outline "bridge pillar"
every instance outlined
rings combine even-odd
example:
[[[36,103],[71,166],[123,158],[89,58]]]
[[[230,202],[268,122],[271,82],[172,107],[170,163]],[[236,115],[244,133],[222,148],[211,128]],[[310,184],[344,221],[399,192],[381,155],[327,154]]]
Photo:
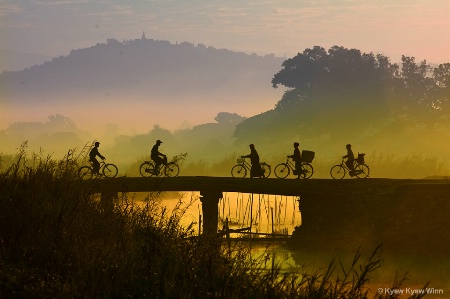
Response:
[[[221,191],[215,190],[204,190],[200,192],[201,200],[202,204],[203,222],[203,230],[204,234],[216,234],[218,227],[218,207],[219,201],[223,196]]]

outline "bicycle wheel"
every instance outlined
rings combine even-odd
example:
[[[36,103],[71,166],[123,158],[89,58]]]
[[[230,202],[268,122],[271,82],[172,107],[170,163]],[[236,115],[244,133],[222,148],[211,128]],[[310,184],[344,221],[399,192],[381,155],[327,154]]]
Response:
[[[141,176],[145,177],[149,177],[153,176],[154,172],[154,163],[147,161],[141,164],[139,169]]]
[[[232,168],[231,173],[234,178],[242,178],[246,177],[247,171],[245,167],[243,165],[239,164],[237,165],[236,165]]]
[[[336,165],[332,167],[330,171],[330,174],[333,179],[343,179],[346,174],[346,172],[345,168],[341,165]]]
[[[170,162],[165,166],[165,170],[164,171],[166,176],[169,177],[174,177],[178,176],[179,172],[179,167],[176,163],[172,162]]]
[[[356,176],[359,178],[364,178],[368,177],[370,171],[368,166],[364,164],[357,164],[355,168]]]
[[[79,178],[84,179],[91,179],[93,174],[92,175],[92,171],[91,167],[87,166],[83,166],[78,169],[78,174]]]
[[[118,172],[118,169],[116,165],[112,164],[105,164],[102,171],[104,176],[109,178],[113,178],[117,176]]]
[[[271,169],[270,165],[269,165],[266,163],[262,163],[260,164],[263,175],[263,178],[265,178],[269,177],[271,173]]]
[[[306,163],[301,165],[301,172],[300,177],[304,179],[308,179],[312,176],[314,171],[312,165],[308,163]]]
[[[274,172],[276,176],[276,177],[281,178],[286,178],[290,173],[290,169],[288,165],[289,164],[283,163],[276,165]]]

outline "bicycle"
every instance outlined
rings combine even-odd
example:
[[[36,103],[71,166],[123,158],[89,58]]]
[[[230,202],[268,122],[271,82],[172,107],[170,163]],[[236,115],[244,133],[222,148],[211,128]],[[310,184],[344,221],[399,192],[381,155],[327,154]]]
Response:
[[[117,176],[118,172],[118,170],[117,166],[111,163],[106,163],[104,158],[100,163],[100,165],[99,174],[96,174],[96,178],[102,175],[105,177],[109,178],[113,178]],[[78,176],[82,179],[91,179],[94,175],[92,162],[89,161],[90,165],[90,166],[85,165],[85,166],[80,167],[78,170]]]
[[[244,157],[239,158],[241,159],[237,159],[237,165],[233,166],[231,173],[234,178],[245,178],[247,174],[247,171],[251,171],[251,164],[247,163]],[[264,162],[260,163],[262,175],[259,177],[266,178],[270,175],[271,171],[271,166]]]
[[[164,175],[168,177],[177,177],[179,173],[179,167],[175,162],[171,162],[167,163],[167,159],[165,159],[165,163],[161,164],[155,174],[155,163],[152,161],[147,161],[143,162],[140,166],[140,172],[141,176],[145,177],[158,176]]]
[[[365,164],[364,157],[365,153],[358,153],[358,158],[354,160],[354,166],[353,175],[350,173],[352,172],[348,167],[345,162],[344,158],[343,156],[341,164],[336,165],[331,168],[330,173],[331,177],[334,179],[343,179],[348,171],[351,176],[355,176],[359,178],[365,178],[369,176],[370,170],[369,165]]]
[[[287,156],[287,159],[285,163],[281,163],[276,166],[274,172],[277,177],[283,179],[287,177],[291,172],[295,175],[295,167],[294,163],[289,160],[290,156]],[[299,177],[304,179],[308,179],[313,175],[314,171],[313,167],[310,163],[306,162],[301,162],[301,168],[300,172]]]

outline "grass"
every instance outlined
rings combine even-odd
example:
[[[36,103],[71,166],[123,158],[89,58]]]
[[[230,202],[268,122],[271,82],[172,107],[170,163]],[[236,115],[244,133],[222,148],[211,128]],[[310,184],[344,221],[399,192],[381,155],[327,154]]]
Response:
[[[450,169],[448,164],[445,160],[432,156],[428,157],[420,154],[403,156],[390,154],[381,154],[373,153],[365,156],[366,163],[370,168],[370,177],[375,178],[419,179],[431,176],[449,177],[450,173]],[[231,170],[239,156],[235,153],[227,156],[222,159],[212,163],[208,163],[202,160],[190,161],[187,160],[180,171],[180,175],[184,175],[231,176]],[[318,157],[310,164],[314,167],[314,173],[312,178],[331,178],[330,173],[331,167],[341,163],[340,156],[336,156],[336,158]],[[286,159],[286,155],[274,155],[261,160],[271,165],[272,172],[269,178],[276,178],[274,171],[276,166],[281,163],[285,163]],[[292,174],[287,178],[294,178]]]
[[[159,205],[158,193],[150,194],[143,205],[136,205],[131,194],[124,194],[114,202],[112,209],[106,209],[91,188],[84,188],[76,174],[78,166],[77,160],[71,154],[58,161],[41,154],[27,156],[25,144],[8,167],[3,167],[0,174],[0,297],[5,298],[122,298],[126,297],[135,298],[366,298],[370,295],[377,297],[368,287],[372,274],[381,266],[380,248],[375,249],[374,253],[365,261],[358,252],[348,268],[334,260],[325,271],[281,271],[281,265],[273,262],[269,252],[257,258],[252,257],[250,245],[238,243],[231,247],[223,246],[221,240],[213,236],[194,236],[193,224],[182,227],[180,221],[187,207],[181,201],[174,210],[170,211]]]
[[[450,165],[446,160],[435,156],[427,156],[420,154],[399,155],[387,153],[378,153],[374,152],[365,156],[366,163],[370,168],[370,178],[420,179],[428,177],[438,177],[446,179],[450,176]],[[237,164],[237,160],[241,155],[237,153],[231,153],[222,158],[219,158],[213,161],[208,161],[200,159],[195,160],[190,158],[188,153],[184,153],[171,158],[171,160],[176,160],[180,167],[180,176],[214,176],[231,177],[231,170],[233,166]],[[314,173],[312,178],[331,178],[330,173],[331,167],[341,163],[341,159],[339,155],[335,157],[316,157],[311,164],[314,168]],[[140,164],[149,160],[149,157],[141,156],[129,165],[119,165],[119,173],[132,177],[140,177],[139,168]],[[278,164],[286,162],[286,155],[273,155],[261,158],[261,162],[267,162],[271,167],[271,173],[270,178],[276,178],[274,171]],[[11,155],[4,157],[6,166],[11,164]],[[286,178],[295,178],[292,174]],[[350,178],[347,174],[346,178]]]

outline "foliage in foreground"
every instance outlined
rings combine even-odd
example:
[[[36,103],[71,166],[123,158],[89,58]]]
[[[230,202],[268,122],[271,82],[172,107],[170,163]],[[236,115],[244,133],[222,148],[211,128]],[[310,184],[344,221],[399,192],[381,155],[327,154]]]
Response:
[[[366,163],[370,168],[370,178],[377,178],[414,179],[421,179],[429,177],[433,177],[437,179],[448,179],[450,172],[448,161],[432,156],[428,156],[419,154],[415,155],[399,155],[384,153],[382,154],[374,152],[372,153],[366,153]],[[214,162],[209,163],[202,160],[195,161],[186,159],[181,167],[180,175],[195,176],[201,175],[206,176],[219,176],[230,177],[232,167],[237,164],[235,160],[239,157],[239,153],[233,153]],[[312,178],[324,178],[331,179],[330,170],[333,166],[341,163],[341,155],[338,154],[334,157],[316,157],[311,164],[315,170]],[[271,171],[270,178],[276,178],[274,171],[277,165],[286,161],[286,154],[293,154],[289,152],[283,155],[262,156],[261,160],[271,165]],[[138,167],[136,162],[127,172],[132,176],[141,176],[137,171]],[[292,172],[288,178],[294,178]]]
[[[0,279],[0,297],[81,297],[85,298],[108,297],[193,298],[366,298],[373,295],[368,287],[372,272],[381,267],[380,247],[365,261],[361,261],[359,253],[350,267],[339,266],[334,260],[326,271],[296,273],[281,271],[280,265],[267,263],[269,254],[255,259],[250,254],[251,248],[240,243],[230,248],[221,245],[221,241],[214,237],[194,237],[192,226],[184,227],[179,224],[184,211],[182,203],[170,214],[165,208],[158,205],[158,194],[150,194],[144,205],[137,205],[129,195],[125,194],[112,205],[102,203],[92,191],[93,186],[85,186],[76,176],[77,162],[69,156],[60,161],[54,161],[49,157],[34,155],[29,160],[23,148],[13,165],[0,173]]]

